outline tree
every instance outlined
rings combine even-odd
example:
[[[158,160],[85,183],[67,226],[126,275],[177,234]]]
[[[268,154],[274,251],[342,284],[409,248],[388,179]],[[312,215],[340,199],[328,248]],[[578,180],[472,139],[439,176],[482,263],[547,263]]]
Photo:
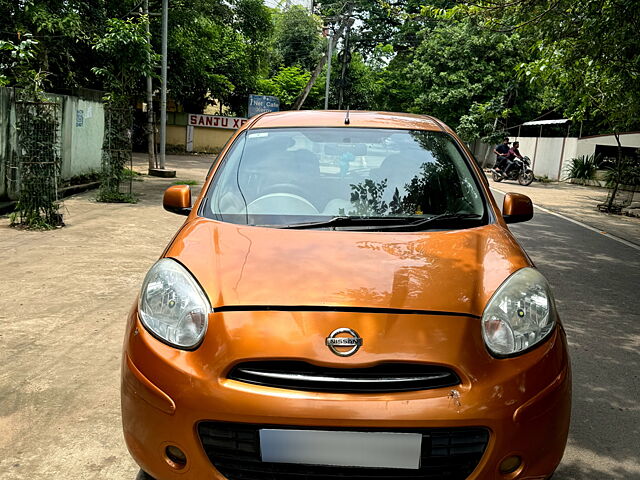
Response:
[[[96,0],[91,2],[76,0],[27,0],[18,2],[10,0],[0,0],[0,16],[3,20],[3,27],[0,33],[0,40],[20,42],[27,33],[38,43],[33,53],[40,70],[48,72],[45,85],[47,91],[66,93],[75,88],[80,87],[101,89],[101,80],[92,73],[92,67],[99,64],[99,56],[92,48],[91,39],[103,32],[108,18],[119,18],[125,16],[135,4],[134,0]],[[15,85],[15,78],[9,77],[7,83],[11,86]]]
[[[306,85],[311,75],[311,73],[302,69],[298,64],[290,67],[282,67],[277,74],[269,78],[260,80],[258,84],[258,90],[261,94],[277,96],[280,100],[280,105],[281,109],[290,109],[300,92]],[[309,98],[309,104],[319,106],[324,94],[324,90],[321,85],[317,84],[312,88]]]
[[[312,70],[323,53],[325,48],[325,39],[320,35],[322,28],[322,22],[319,17],[309,14],[306,9],[298,5],[293,5],[282,12],[274,15],[274,33],[272,42],[273,54],[272,64],[275,69],[279,66],[289,67],[297,65],[308,71]]]
[[[640,38],[637,33],[640,26],[640,10],[635,0],[557,0],[552,3],[540,0],[482,0],[473,5],[459,4],[446,15],[467,17],[471,15],[483,20],[487,28],[504,31],[516,31],[535,39],[535,57],[519,65],[521,76],[542,87],[544,104],[575,120],[593,119],[603,132],[613,132],[618,144],[617,170],[625,172],[619,133],[640,127]],[[611,206],[622,177],[614,174],[609,206]]]
[[[103,145],[102,178],[98,200],[109,202],[133,201],[131,193],[127,194],[120,191],[120,187],[124,174],[124,168],[131,155],[131,131],[132,125],[131,98],[136,92],[138,82],[151,73],[157,60],[157,56],[152,55],[146,28],[146,17],[141,17],[135,20],[131,19],[123,20],[115,18],[108,20],[105,34],[94,40],[94,48],[99,54],[104,64],[93,68],[94,74],[103,79],[107,92],[105,110],[105,133]]]
[[[202,112],[206,105],[217,99],[237,113],[245,113],[248,94],[255,89],[259,72],[263,69],[263,57],[272,27],[270,10],[257,0],[239,0],[230,4],[212,0],[174,0],[169,19],[169,66],[168,83],[171,96],[189,112]],[[159,32],[154,29],[154,39],[159,39]]]
[[[93,67],[92,70],[98,77],[102,78],[111,101],[127,103],[131,95],[136,93],[137,82],[152,72],[159,56],[152,54],[145,28],[146,16],[135,20],[131,19],[123,20],[115,18],[107,20],[105,33],[94,40],[94,48],[100,55],[102,65]]]

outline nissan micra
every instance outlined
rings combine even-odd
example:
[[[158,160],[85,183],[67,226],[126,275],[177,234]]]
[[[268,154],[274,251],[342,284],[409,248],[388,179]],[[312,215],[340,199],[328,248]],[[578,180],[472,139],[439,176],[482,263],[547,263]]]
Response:
[[[390,113],[317,111],[268,114],[254,117],[235,133],[212,167],[200,196],[192,206],[189,186],[172,186],[164,194],[164,208],[188,217],[159,260],[149,270],[128,319],[122,363],[122,413],[125,441],[132,456],[146,474],[157,479],[265,480],[392,479],[457,479],[540,480],[549,478],[561,460],[566,443],[570,417],[571,378],[566,339],[548,283],[516,241],[506,225],[532,218],[532,202],[523,195],[507,194],[500,211],[472,155],[451,129],[432,117]]]

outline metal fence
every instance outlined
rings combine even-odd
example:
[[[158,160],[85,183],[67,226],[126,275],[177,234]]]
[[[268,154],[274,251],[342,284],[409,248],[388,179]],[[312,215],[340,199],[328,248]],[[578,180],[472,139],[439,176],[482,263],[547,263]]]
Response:
[[[132,175],[124,175],[124,167],[132,168],[132,137],[133,115],[132,109],[128,107],[105,106],[105,128],[102,158],[102,183],[99,199],[103,201],[130,201],[132,194]]]
[[[60,105],[56,102],[41,100],[32,100],[20,99],[15,102],[16,114],[16,154],[12,156],[6,172],[7,179],[18,193],[18,206],[14,220],[15,223],[31,227],[52,227],[62,225],[62,216],[60,212],[60,202],[58,190],[61,164],[60,159],[61,142],[60,127]]]

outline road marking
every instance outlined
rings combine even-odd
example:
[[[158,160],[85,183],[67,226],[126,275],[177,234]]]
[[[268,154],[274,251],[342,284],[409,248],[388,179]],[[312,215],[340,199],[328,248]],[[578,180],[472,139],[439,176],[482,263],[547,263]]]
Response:
[[[609,238],[639,251],[640,251],[640,245],[635,244],[626,240],[576,220],[556,212],[554,212],[538,205],[533,204],[534,207],[548,214],[558,217],[567,221],[575,224]],[[502,194],[502,195],[506,195],[506,192],[490,187],[492,191]]]

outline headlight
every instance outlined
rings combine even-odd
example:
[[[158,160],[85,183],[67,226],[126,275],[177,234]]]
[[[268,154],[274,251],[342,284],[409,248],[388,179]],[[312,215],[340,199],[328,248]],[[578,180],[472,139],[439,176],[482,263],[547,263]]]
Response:
[[[208,299],[192,275],[178,262],[168,258],[157,261],[146,275],[140,296],[139,305],[139,312],[142,323],[148,330],[160,339],[173,346],[180,348],[189,349],[195,347],[202,339],[206,331],[208,314],[212,311]]]
[[[485,343],[492,353],[499,356],[513,355],[528,349],[543,340],[554,329],[556,316],[554,300],[548,282],[535,268],[523,268],[510,276],[496,291],[485,308],[482,319],[482,330]]]

